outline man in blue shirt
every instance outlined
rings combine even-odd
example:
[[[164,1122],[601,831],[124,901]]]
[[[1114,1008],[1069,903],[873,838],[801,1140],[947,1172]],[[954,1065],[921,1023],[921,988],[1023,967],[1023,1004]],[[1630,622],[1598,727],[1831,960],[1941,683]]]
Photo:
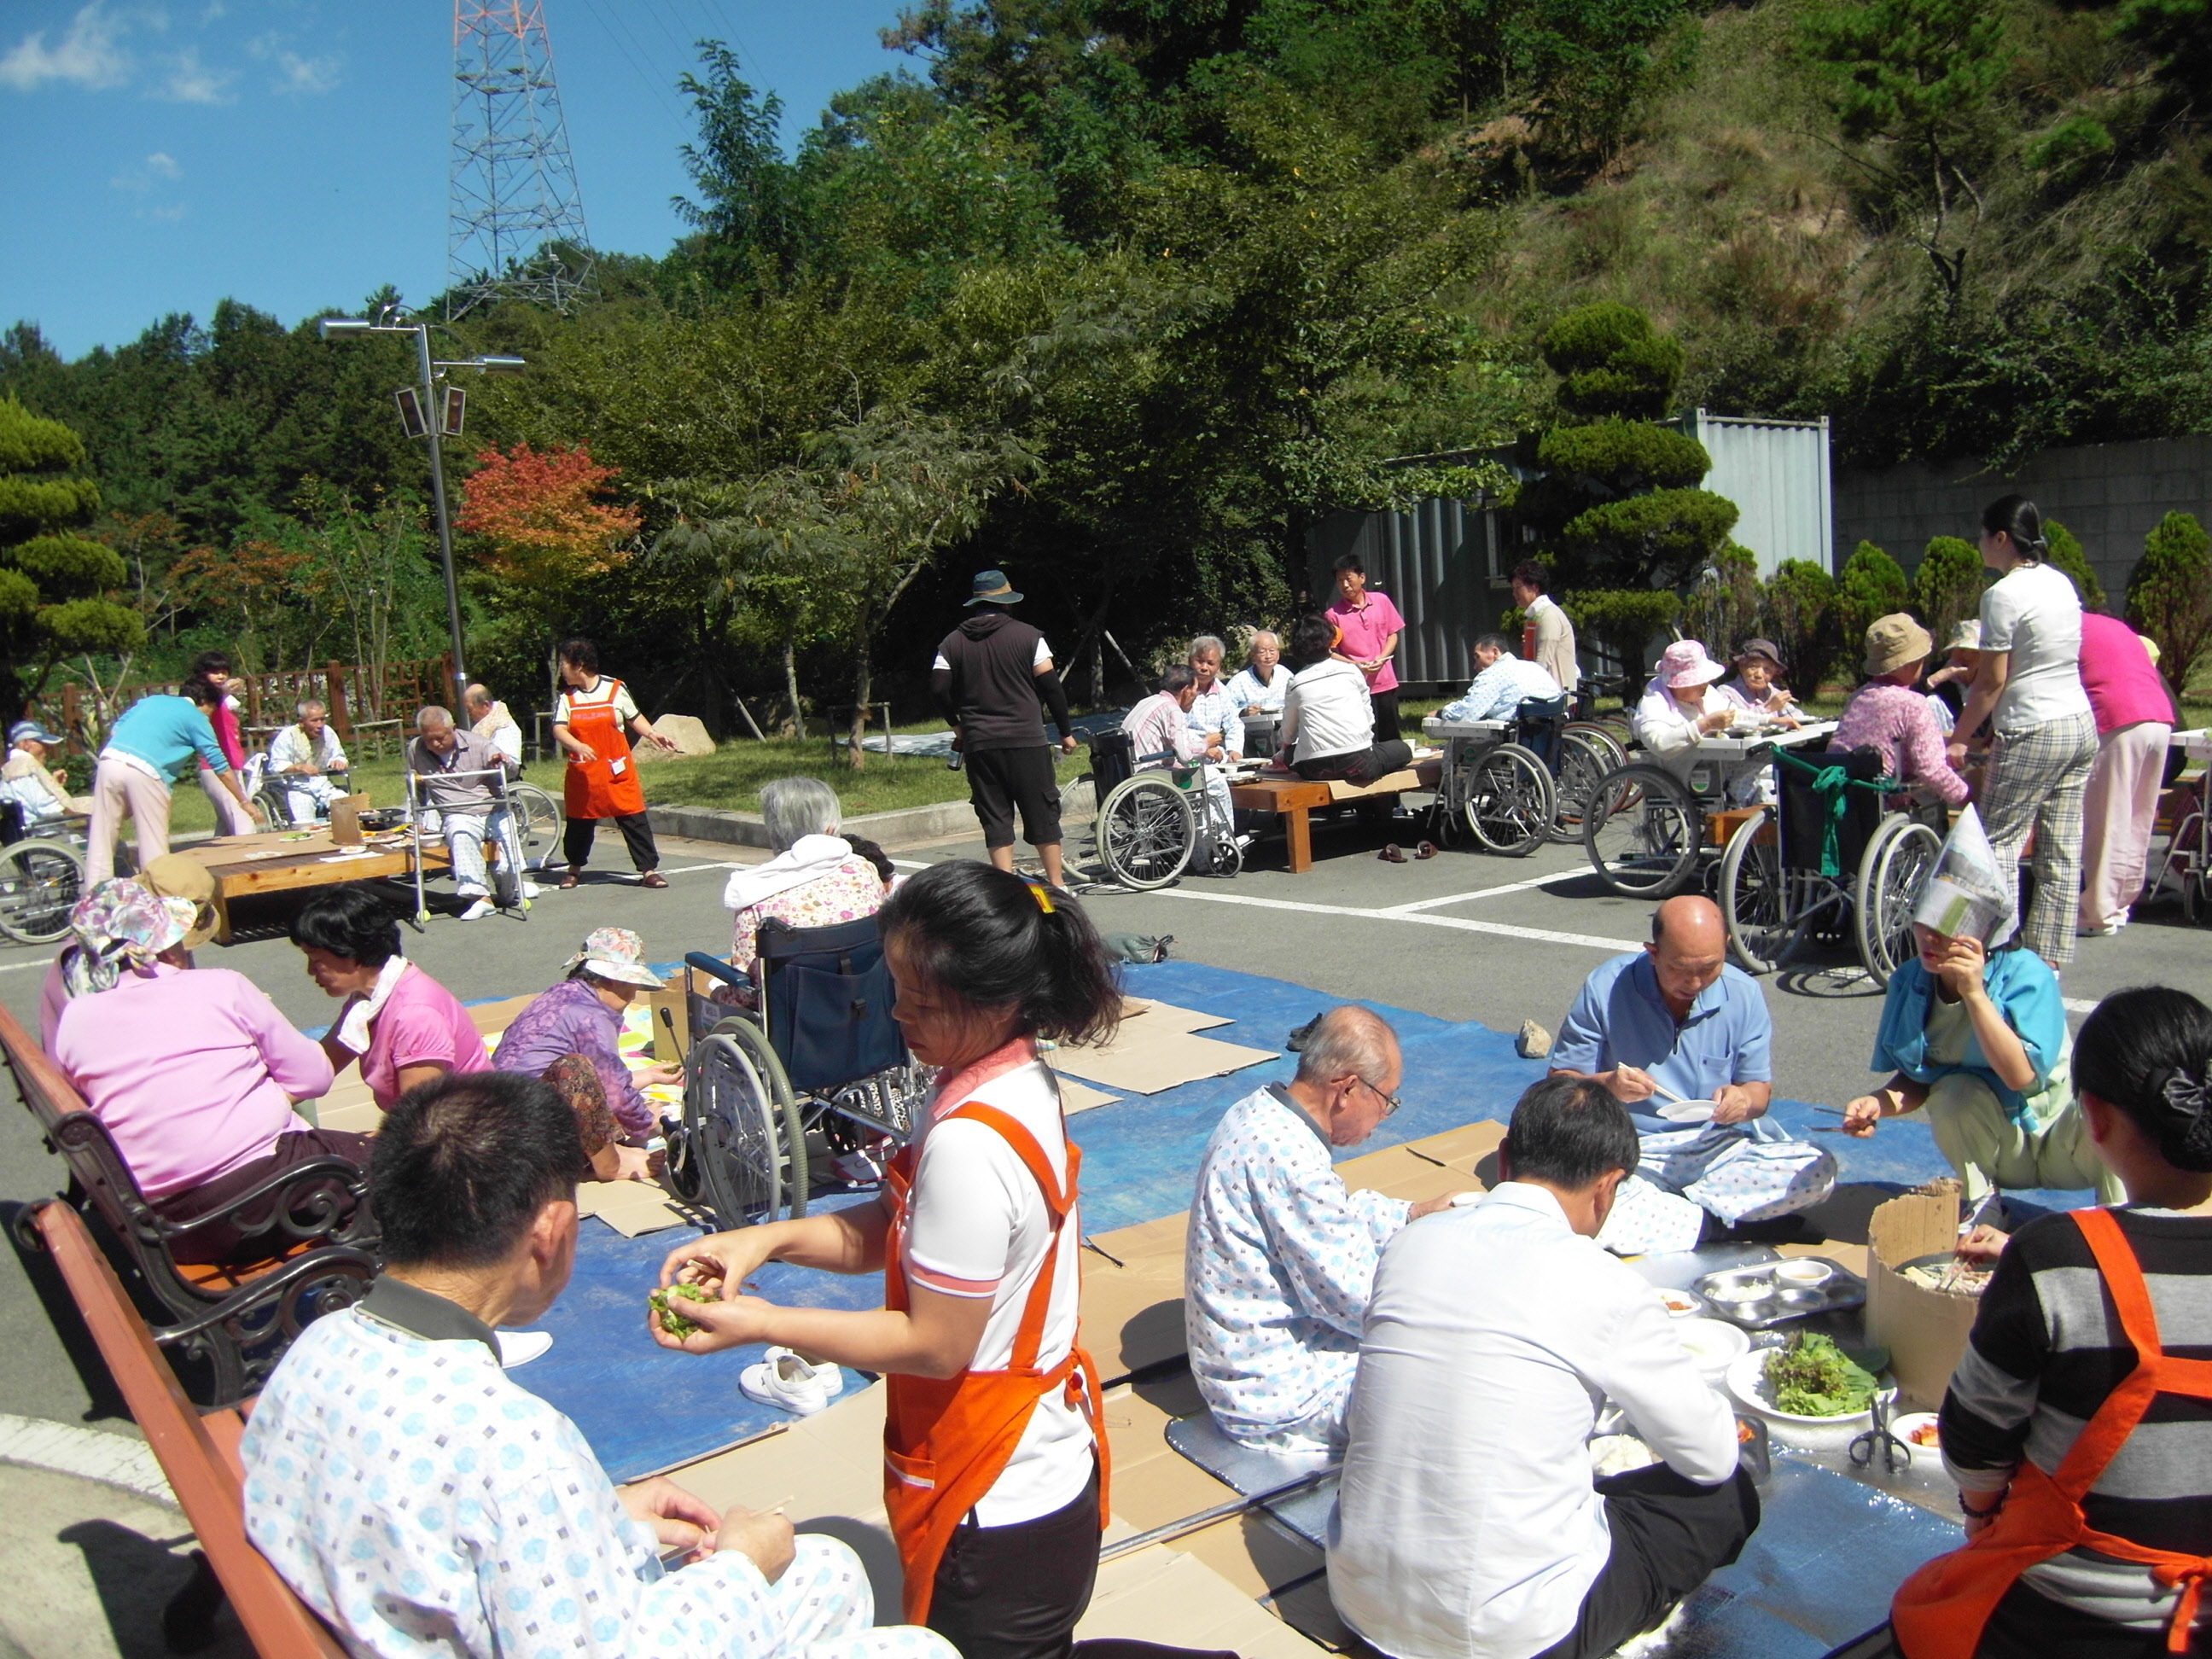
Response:
[[[1726,962],[1726,931],[1718,907],[1705,897],[1686,896],[1662,902],[1653,915],[1651,944],[1601,963],[1588,978],[1567,1016],[1551,1056],[1553,1074],[1591,1076],[1628,1108],[1639,1133],[1643,1158],[1635,1178],[1625,1185],[1601,1242],[1625,1254],[1693,1248],[1708,1212],[1727,1225],[1778,1218],[1819,1203],[1833,1189],[1837,1166],[1826,1150],[1790,1139],[1770,1121],[1771,1021],[1756,982]]]
[[[1510,640],[1502,634],[1490,633],[1479,637],[1472,650],[1479,672],[1463,696],[1437,712],[1437,719],[1454,722],[1511,719],[1522,701],[1557,699],[1563,689],[1545,668],[1514,655]]]
[[[156,695],[138,699],[115,720],[96,761],[84,881],[86,890],[112,876],[115,842],[125,817],[136,824],[139,868],[167,852],[172,781],[204,761],[253,819],[258,817],[216,738],[207,710],[222,694],[203,678],[186,681],[179,696]]]

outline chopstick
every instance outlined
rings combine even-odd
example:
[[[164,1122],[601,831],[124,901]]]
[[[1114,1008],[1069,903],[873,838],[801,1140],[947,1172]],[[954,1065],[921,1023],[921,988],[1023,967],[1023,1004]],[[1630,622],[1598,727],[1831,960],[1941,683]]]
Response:
[[[1814,1103],[1811,1107],[1813,1110],[1843,1117],[1847,1115],[1844,1109]]]

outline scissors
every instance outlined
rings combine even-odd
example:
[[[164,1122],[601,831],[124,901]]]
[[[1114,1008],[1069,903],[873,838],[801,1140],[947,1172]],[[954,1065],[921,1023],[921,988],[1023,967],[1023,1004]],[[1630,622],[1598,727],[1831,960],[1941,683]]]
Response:
[[[1878,1450],[1887,1472],[1893,1476],[1903,1474],[1912,1465],[1912,1448],[1889,1431],[1893,1395],[1878,1390],[1872,1403],[1872,1428],[1854,1438],[1848,1448],[1850,1462],[1857,1468],[1870,1468]]]

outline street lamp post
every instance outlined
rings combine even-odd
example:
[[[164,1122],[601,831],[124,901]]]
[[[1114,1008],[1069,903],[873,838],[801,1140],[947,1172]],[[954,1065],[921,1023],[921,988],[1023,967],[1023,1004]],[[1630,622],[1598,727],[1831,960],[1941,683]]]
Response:
[[[414,387],[416,412],[410,419],[406,395],[401,394],[402,421],[411,434],[418,425],[427,449],[448,620],[453,680],[450,708],[458,712],[465,707],[468,678],[442,463],[441,438],[449,429],[457,436],[460,428],[458,406],[449,423],[444,400],[438,396],[439,370],[469,368],[487,374],[511,374],[522,372],[526,361],[515,356],[481,356],[466,361],[433,360],[427,336],[432,325],[380,322],[365,319],[325,318],[318,325],[322,338],[372,333],[409,334],[414,336],[417,362],[417,385]]]

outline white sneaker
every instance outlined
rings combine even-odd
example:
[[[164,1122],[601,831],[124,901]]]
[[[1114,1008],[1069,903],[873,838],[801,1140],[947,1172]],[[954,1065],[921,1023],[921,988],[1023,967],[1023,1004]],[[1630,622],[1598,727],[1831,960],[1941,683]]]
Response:
[[[842,1376],[836,1364],[811,1364],[788,1348],[771,1346],[762,1363],[744,1367],[740,1376],[741,1389],[750,1399],[800,1415],[810,1415],[824,1409],[842,1388]]]
[[[520,885],[521,896],[526,899],[533,899],[540,895],[541,889],[534,883],[525,879]]]
[[[495,908],[491,899],[487,896],[479,898],[459,913],[458,920],[464,921],[471,921],[481,919],[493,913]]]
[[[550,1333],[531,1330],[512,1331],[501,1330],[494,1332],[503,1369],[514,1369],[527,1364],[546,1352],[554,1342]]]

